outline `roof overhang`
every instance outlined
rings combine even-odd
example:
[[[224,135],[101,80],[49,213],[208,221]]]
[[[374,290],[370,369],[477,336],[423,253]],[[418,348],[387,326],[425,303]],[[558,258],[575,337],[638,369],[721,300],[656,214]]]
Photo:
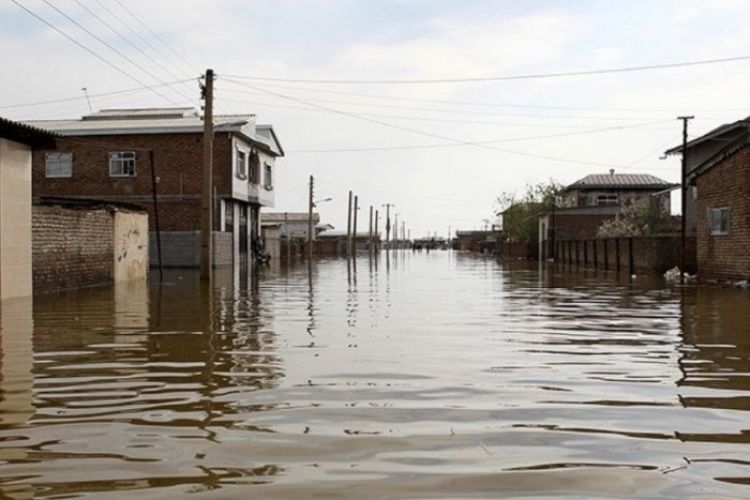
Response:
[[[8,139],[19,143],[26,144],[32,147],[45,147],[53,144],[55,139],[61,136],[51,131],[10,120],[0,117],[0,137]]]
[[[708,140],[714,139],[730,132],[743,128],[750,129],[750,119],[746,118],[732,123],[722,125],[701,136],[694,139],[686,143],[686,148],[689,149]],[[669,156],[682,153],[683,145],[681,144],[665,151],[664,155]]]

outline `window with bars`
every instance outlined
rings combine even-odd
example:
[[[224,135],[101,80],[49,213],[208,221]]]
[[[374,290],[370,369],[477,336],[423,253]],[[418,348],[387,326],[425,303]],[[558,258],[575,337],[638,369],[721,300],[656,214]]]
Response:
[[[273,190],[273,185],[272,166],[266,163],[264,166],[264,188],[267,190]]]
[[[708,213],[709,231],[710,235],[728,235],[730,232],[730,207],[722,207],[724,208],[709,209]]]
[[[224,202],[225,212],[225,218],[224,216],[225,223],[225,227],[224,232],[233,232],[234,228],[234,205],[231,201],[227,200]]]
[[[247,178],[247,153],[238,149],[236,153],[236,174],[238,178],[243,179]]]
[[[110,177],[136,177],[136,153],[133,151],[118,151],[109,153],[109,173]]]
[[[249,182],[253,184],[258,184],[260,181],[260,162],[257,153],[253,152],[250,154],[249,169]]]
[[[48,178],[68,178],[72,177],[73,154],[69,152],[50,152],[45,155],[45,176]]]

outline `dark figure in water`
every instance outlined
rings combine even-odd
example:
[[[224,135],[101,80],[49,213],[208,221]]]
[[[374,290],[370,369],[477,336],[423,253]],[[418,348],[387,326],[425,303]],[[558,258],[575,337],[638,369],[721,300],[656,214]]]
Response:
[[[263,264],[267,264],[270,260],[271,257],[269,253],[264,250],[264,246],[262,241],[258,236],[252,240],[252,252],[256,262]]]

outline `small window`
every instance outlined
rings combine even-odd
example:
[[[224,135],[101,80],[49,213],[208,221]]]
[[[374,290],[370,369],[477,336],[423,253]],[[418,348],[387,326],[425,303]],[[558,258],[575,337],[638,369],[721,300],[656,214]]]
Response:
[[[136,153],[132,151],[109,152],[109,171],[110,177],[136,177]]]
[[[597,206],[614,205],[618,205],[618,196],[615,194],[607,194],[605,195],[599,195],[597,198]]]
[[[73,154],[68,152],[52,152],[45,155],[45,173],[47,178],[68,178],[72,177]]]
[[[266,190],[271,190],[273,189],[272,166],[268,164],[264,164],[264,186]]]
[[[727,208],[708,209],[708,213],[709,231],[711,235],[728,235],[730,232],[730,208],[726,207]]]
[[[257,153],[251,152],[249,160],[249,182],[253,184],[258,184],[260,181],[260,170],[259,159]]]
[[[225,232],[233,232],[234,228],[234,204],[228,200],[224,202],[225,210]]]
[[[246,152],[237,149],[236,160],[236,174],[238,178],[243,179],[247,179],[247,156]]]

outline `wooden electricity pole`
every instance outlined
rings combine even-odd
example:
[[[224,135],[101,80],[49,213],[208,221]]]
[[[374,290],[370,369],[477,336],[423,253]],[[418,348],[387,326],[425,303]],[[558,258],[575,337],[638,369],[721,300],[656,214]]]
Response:
[[[368,243],[368,249],[370,250],[372,249],[373,237],[373,207],[371,204],[369,207],[369,222]]]
[[[379,210],[375,209],[374,228],[374,235],[376,242],[376,250],[380,251],[379,250],[379,243],[380,245],[379,238],[378,226],[379,218]]]
[[[686,262],[686,233],[687,211],[687,151],[686,151],[688,136],[688,121],[694,118],[694,116],[681,116],[677,118],[683,122],[683,139],[681,165],[681,204],[682,208],[681,227],[681,242],[680,265],[680,283],[684,285],[684,278]]]
[[[314,179],[313,175],[310,175],[309,180],[309,194],[308,227],[308,236],[307,240],[308,248],[308,259],[312,262],[313,256],[313,219],[314,197]]]
[[[356,254],[357,244],[358,209],[359,209],[358,201],[358,197],[359,196],[355,195],[354,200],[353,213],[352,246],[353,250],[352,251],[353,254]]]
[[[347,236],[346,245],[347,245],[346,249],[347,257],[349,257],[351,253],[351,240],[352,218],[352,202],[353,194],[351,190],[348,193],[348,204],[347,227]]]
[[[201,241],[200,276],[202,280],[212,280],[212,224],[213,218],[212,179],[213,157],[212,153],[213,139],[213,85],[214,75],[212,69],[207,69],[203,88],[204,112],[202,171],[201,225]]]

